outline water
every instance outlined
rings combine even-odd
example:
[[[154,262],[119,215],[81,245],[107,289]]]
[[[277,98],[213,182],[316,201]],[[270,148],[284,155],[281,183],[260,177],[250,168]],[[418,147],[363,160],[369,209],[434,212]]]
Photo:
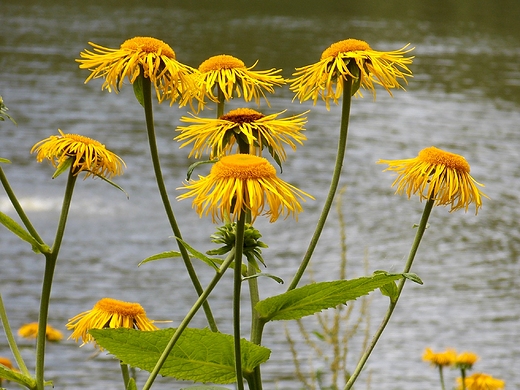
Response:
[[[14,163],[3,168],[32,221],[47,242],[52,242],[64,186],[64,178],[51,180],[52,170],[47,164],[37,164],[29,152],[34,143],[60,130],[96,138],[125,159],[128,169],[117,181],[130,195],[130,199],[99,180],[78,181],[53,288],[50,323],[64,331],[66,320],[105,296],[142,303],[151,318],[179,321],[195,299],[179,261],[162,261],[136,268],[142,258],[174,247],[150,167],[143,116],[128,84],[118,95],[100,91],[101,81],[82,84],[88,74],[74,62],[89,40],[113,48],[132,36],[145,35],[163,39],[173,47],[179,60],[195,67],[210,56],[223,53],[235,55],[249,65],[259,60],[258,69],[282,68],[287,78],[294,68],[314,62],[329,44],[350,37],[364,39],[378,50],[397,49],[409,42],[415,47],[414,74],[405,92],[397,91],[392,99],[379,89],[376,102],[368,95],[353,102],[344,184],[348,185],[343,208],[346,220],[350,278],[363,275],[363,260],[367,253],[371,269],[401,270],[413,237],[412,225],[418,221],[423,206],[415,199],[394,196],[390,185],[393,179],[375,160],[413,157],[422,148],[433,145],[464,155],[471,164],[473,177],[486,185],[487,200],[478,216],[435,208],[413,269],[426,282],[422,287],[410,283],[361,380],[361,389],[369,374],[373,389],[437,388],[436,372],[420,360],[424,348],[470,350],[482,357],[475,368],[507,381],[507,389],[520,388],[518,369],[520,360],[519,213],[520,180],[518,175],[520,106],[520,29],[517,24],[520,6],[515,0],[496,2],[472,1],[375,2],[360,4],[336,1],[319,4],[310,1],[249,3],[236,0],[175,5],[165,1],[137,2],[94,1],[77,3],[22,1],[3,4],[0,28],[1,93],[19,127],[3,121],[0,155]],[[315,195],[316,201],[307,202],[298,223],[288,219],[272,225],[261,219],[257,224],[270,248],[264,251],[270,272],[289,280],[305,250],[327,188],[334,156],[340,108],[291,103],[292,95],[286,87],[270,98],[271,108],[261,107],[267,114],[285,109],[292,115],[310,109],[306,146],[289,155],[282,178]],[[4,229],[0,234],[0,288],[14,329],[37,318],[43,260]],[[58,389],[121,388],[117,363],[105,355],[90,359],[91,347],[78,348],[71,340],[48,346],[47,371]],[[156,106],[158,140],[167,185],[173,197],[185,176],[188,150],[180,150],[172,139],[184,109]],[[274,353],[263,369],[267,389],[300,389],[280,324],[267,325],[264,342]],[[313,267],[317,280],[334,280],[340,252],[338,220],[333,212],[316,252]],[[212,247],[207,238],[215,228],[208,220],[199,220],[187,201],[173,203],[185,238],[202,251]],[[223,331],[230,332],[230,279],[225,279],[210,302]],[[371,306],[372,328],[378,324],[387,302],[375,294]],[[260,283],[263,297],[285,290],[267,278]],[[0,210],[15,216],[5,195],[0,195]],[[211,278],[211,272],[197,264],[203,285]],[[0,337],[0,356],[10,354],[3,333]],[[171,388],[173,382],[160,378],[156,388]],[[198,315],[192,326],[205,326],[203,315]],[[24,348],[23,354],[32,365],[32,349]],[[301,362],[305,364],[311,352],[302,349]],[[456,374],[448,371],[449,385]]]

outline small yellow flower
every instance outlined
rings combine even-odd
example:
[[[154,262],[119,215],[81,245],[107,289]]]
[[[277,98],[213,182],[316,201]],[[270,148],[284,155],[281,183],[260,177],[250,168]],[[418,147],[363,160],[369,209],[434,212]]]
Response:
[[[32,323],[24,324],[18,331],[18,336],[25,338],[36,338],[38,333],[38,325],[37,321]],[[63,339],[63,336],[62,332],[56,329],[49,325],[47,325],[46,330],[46,339],[49,341],[59,341]]]
[[[280,86],[286,83],[286,80],[278,74],[281,70],[272,69],[261,71],[253,70],[257,63],[247,68],[242,60],[229,55],[217,55],[205,60],[198,68],[200,75],[197,82],[199,90],[202,95],[200,101],[207,97],[214,102],[218,102],[218,89],[220,89],[226,101],[232,99],[234,91],[240,98],[242,95],[246,102],[253,100],[258,104],[261,96],[268,102],[264,92],[274,93],[274,86]]]
[[[70,319],[66,326],[70,330],[74,330],[69,338],[73,339],[77,342],[81,337],[83,345],[94,340],[92,336],[87,331],[91,329],[116,328],[128,328],[137,329],[145,331],[151,331],[159,329],[152,323],[155,322],[147,318],[146,313],[142,306],[138,303],[133,303],[121,301],[110,298],[103,298],[96,303],[92,309],[81,313]]]
[[[125,163],[121,158],[112,152],[106,149],[104,145],[97,141],[80,135],[72,134],[65,134],[59,129],[60,136],[54,135],[35,144],[31,149],[31,153],[37,152],[36,158],[38,162],[48,159],[55,168],[59,168],[69,158],[74,159],[72,167],[75,176],[83,171],[87,172],[85,178],[91,175],[98,175],[108,178],[122,174]]]
[[[437,353],[433,352],[430,348],[426,348],[426,349],[423,355],[423,361],[429,362],[433,365],[438,367],[442,367],[449,366],[453,364],[456,358],[456,351],[453,349],[448,349],[444,352]]]
[[[413,193],[419,195],[420,199],[434,200],[436,205],[451,205],[450,212],[463,208],[467,211],[471,203],[475,203],[476,215],[482,204],[482,196],[487,198],[477,186],[485,186],[477,182],[470,174],[470,166],[463,156],[441,150],[434,147],[429,147],[422,150],[416,158],[399,160],[379,160],[378,163],[384,163],[390,165],[386,170],[395,171],[399,174],[391,186],[397,185],[396,193],[401,194],[405,191],[409,199]]]
[[[2,365],[7,368],[12,369],[13,367],[11,360],[8,358],[0,356],[0,365]]]
[[[191,75],[196,72],[196,70],[177,61],[175,52],[169,45],[158,39],[150,37],[134,37],[123,42],[119,49],[111,49],[89,42],[94,51],[86,50],[80,53],[81,59],[77,59],[81,69],[87,69],[92,72],[85,82],[86,83],[92,79],[102,77],[106,79],[101,88],[111,92],[113,87],[117,93],[121,88],[126,77],[132,85],[143,71],[144,77],[149,78],[156,91],[157,97],[160,103],[167,97],[173,102],[180,97],[180,105],[183,106],[193,98],[195,85]]]
[[[243,212],[250,210],[253,222],[259,214],[270,216],[270,222],[276,221],[281,214],[297,216],[297,214],[303,210],[297,198],[304,200],[303,196],[313,197],[276,177],[276,169],[264,158],[246,154],[235,154],[222,157],[218,162],[214,164],[209,175],[205,177],[199,176],[199,180],[188,183],[182,188],[190,190],[177,198],[184,199],[194,196],[193,205],[200,216],[211,214],[214,222],[217,218],[224,222],[226,216],[232,215],[234,219],[240,218]],[[270,209],[263,212],[266,206]]]
[[[242,141],[249,145],[249,153],[261,156],[263,147],[268,147],[281,162],[287,158],[283,145],[287,143],[294,151],[297,143],[301,145],[306,138],[302,133],[306,118],[302,117],[305,113],[285,118],[277,118],[286,111],[266,116],[254,110],[246,108],[238,108],[229,112],[217,119],[213,119],[182,117],[180,121],[194,124],[187,126],[179,126],[177,130],[182,133],[174,139],[180,142],[184,141],[181,148],[193,143],[193,148],[189,155],[198,158],[202,155],[204,151],[209,152],[211,158],[218,157],[224,154],[228,154],[236,142],[236,138],[240,137]]]
[[[479,356],[477,354],[470,352],[465,351],[457,355],[454,365],[458,368],[466,370],[471,369],[475,363],[475,362],[479,360]]]
[[[475,373],[465,378],[465,390],[501,390],[505,388],[505,381],[494,378],[490,375],[482,373]],[[457,378],[458,387],[457,390],[463,390],[462,378]]]
[[[378,84],[384,87],[391,96],[390,88],[403,88],[399,83],[399,78],[406,83],[406,77],[413,77],[407,66],[412,63],[413,57],[404,57],[404,55],[414,49],[407,49],[408,45],[398,50],[386,52],[372,50],[366,42],[355,39],[347,39],[333,44],[322,53],[320,62],[296,69],[295,78],[291,82],[290,89],[296,93],[295,97],[301,102],[312,99],[315,105],[320,96],[326,103],[327,108],[329,108],[331,98],[336,105],[343,92],[343,80],[350,78],[354,81],[354,84],[371,91],[375,97],[376,93],[374,84]],[[356,88],[355,92],[362,96],[361,92]]]

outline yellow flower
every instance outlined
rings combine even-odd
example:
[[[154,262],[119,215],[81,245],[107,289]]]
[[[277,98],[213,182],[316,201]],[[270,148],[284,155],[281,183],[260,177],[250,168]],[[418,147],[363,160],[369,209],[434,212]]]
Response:
[[[121,158],[112,152],[106,149],[104,145],[97,141],[80,135],[72,134],[65,134],[59,129],[60,136],[54,135],[35,144],[31,149],[31,153],[37,152],[36,160],[41,163],[44,159],[49,159],[54,167],[58,168],[65,163],[68,158],[74,159],[72,166],[74,175],[76,175],[83,171],[87,172],[85,178],[91,175],[97,175],[109,178],[113,176],[122,174],[125,163]]]
[[[500,390],[505,388],[505,381],[494,378],[490,375],[482,373],[475,373],[465,378],[465,390]],[[462,378],[457,378],[458,390],[463,390],[462,382]]]
[[[214,164],[209,175],[205,177],[199,176],[199,180],[188,183],[183,188],[190,190],[177,198],[184,199],[194,196],[193,205],[200,216],[211,214],[214,222],[217,218],[223,221],[231,213],[234,219],[240,218],[243,212],[250,210],[253,222],[259,214],[270,216],[270,222],[276,221],[281,214],[297,216],[302,208],[297,198],[304,199],[303,195],[315,199],[306,193],[276,177],[276,169],[264,158],[246,154],[235,154],[222,157],[218,162]],[[270,209],[263,212],[266,206]]]
[[[450,212],[463,208],[467,211],[471,203],[475,203],[476,215],[482,204],[482,196],[487,198],[477,186],[484,187],[470,175],[470,166],[463,156],[441,150],[434,147],[429,147],[422,150],[416,158],[400,160],[379,160],[378,163],[384,163],[390,165],[386,170],[395,171],[399,174],[392,186],[398,185],[396,193],[401,194],[405,191],[409,199],[413,193],[419,195],[421,200],[426,199],[431,199],[435,201],[434,205],[451,205]]]
[[[456,351],[453,349],[448,349],[444,352],[437,353],[433,352],[430,348],[426,348],[426,349],[423,355],[423,361],[429,362],[433,365],[440,367],[449,366],[453,364],[456,358]]]
[[[25,338],[36,338],[38,331],[38,322],[35,322],[22,325],[18,331],[18,336]],[[49,341],[59,341],[63,339],[63,336],[62,332],[56,329],[49,325],[47,325],[46,330],[46,339]]]
[[[468,370],[466,369],[471,369],[475,363],[475,362],[479,360],[479,356],[477,354],[470,352],[463,352],[459,354],[458,354],[454,363],[455,366],[461,369]]]
[[[145,310],[140,304],[121,301],[110,298],[103,298],[96,303],[92,309],[81,313],[70,319],[66,326],[70,330],[74,330],[69,338],[73,339],[77,342],[81,337],[83,345],[94,340],[92,336],[86,332],[91,329],[116,328],[131,328],[147,331],[151,331],[159,329],[152,323],[155,322],[147,318]]]
[[[134,37],[123,42],[119,49],[106,48],[91,42],[88,43],[93,47],[93,51],[86,50],[80,53],[81,59],[77,59],[81,69],[87,69],[92,72],[85,82],[86,83],[92,79],[102,77],[106,79],[101,88],[111,92],[113,87],[117,93],[121,88],[126,77],[132,85],[142,71],[145,78],[149,78],[156,91],[157,97],[160,103],[166,98],[170,98],[173,102],[180,96],[180,106],[184,105],[193,98],[195,85],[191,76],[196,70],[177,61],[175,52],[169,45],[158,39],[150,37]]]
[[[0,356],[0,365],[2,365],[7,368],[12,369],[13,367],[11,360],[8,358]]]
[[[384,87],[391,96],[390,88],[403,88],[397,80],[401,79],[406,83],[406,77],[413,77],[407,66],[412,63],[413,57],[404,57],[404,55],[414,49],[407,49],[408,45],[398,50],[386,52],[372,50],[366,42],[355,39],[347,39],[333,44],[322,53],[320,61],[316,63],[296,69],[295,78],[291,82],[290,89],[296,93],[295,97],[301,102],[310,99],[316,104],[318,97],[321,97],[329,108],[331,98],[336,104],[343,93],[343,80],[351,78],[358,87],[352,90],[362,96],[361,92],[358,90],[359,86],[371,91],[375,97],[376,93],[374,84],[378,84]]]
[[[189,155],[199,158],[205,150],[210,153],[210,158],[218,157],[229,152],[236,142],[236,138],[240,138],[244,142],[249,145],[249,153],[260,156],[263,148],[267,146],[280,161],[286,160],[286,154],[283,145],[287,143],[294,151],[297,143],[301,145],[306,138],[301,132],[306,121],[304,113],[286,118],[277,118],[286,111],[266,116],[254,110],[246,108],[238,108],[229,112],[217,119],[211,119],[182,117],[180,121],[194,124],[187,126],[179,126],[177,130],[182,133],[174,139],[185,142],[180,146],[181,148],[193,143],[193,148]]]
[[[286,80],[278,74],[281,70],[272,69],[263,71],[256,71],[252,70],[256,65],[256,63],[249,67],[245,66],[244,62],[237,58],[229,55],[217,55],[205,60],[199,67],[200,76],[197,83],[199,90],[202,95],[200,101],[203,101],[206,96],[213,101],[218,102],[218,93],[216,93],[216,87],[221,90],[226,101],[232,99],[234,91],[240,98],[242,95],[246,102],[253,100],[258,104],[261,96],[268,102],[264,90],[274,94],[274,86],[280,86],[286,83]]]

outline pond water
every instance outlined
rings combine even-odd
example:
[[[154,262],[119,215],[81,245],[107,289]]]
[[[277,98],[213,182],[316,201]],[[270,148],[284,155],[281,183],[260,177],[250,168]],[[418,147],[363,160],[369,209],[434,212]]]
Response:
[[[347,188],[341,208],[346,221],[349,278],[365,275],[364,262],[367,258],[370,270],[401,271],[423,206],[416,198],[393,196],[392,178],[376,160],[414,157],[420,149],[433,145],[465,156],[489,197],[479,214],[434,209],[413,269],[424,281],[423,287],[409,282],[392,320],[360,380],[359,388],[390,389],[438,388],[436,372],[420,360],[424,348],[470,350],[482,357],[474,369],[505,380],[509,389],[520,389],[520,254],[519,200],[520,112],[520,3],[515,0],[492,2],[471,0],[457,1],[290,2],[203,1],[181,4],[170,1],[107,1],[71,2],[52,0],[44,2],[22,0],[3,4],[0,19],[0,93],[19,126],[1,122],[0,156],[13,161],[3,169],[34,224],[48,243],[52,242],[64,188],[64,176],[51,181],[52,169],[48,164],[38,164],[28,152],[35,143],[60,130],[96,138],[127,161],[126,173],[115,181],[130,194],[130,198],[99,180],[78,181],[55,278],[50,311],[50,323],[64,332],[67,319],[87,309],[103,296],[142,303],[150,318],[179,322],[194,300],[194,292],[179,261],[162,261],[136,267],[148,255],[175,248],[156,188],[147,146],[143,114],[128,84],[117,94],[101,91],[101,80],[83,84],[88,73],[79,69],[75,60],[91,41],[114,49],[131,36],[154,36],[172,45],[180,61],[195,67],[211,55],[230,54],[259,69],[281,68],[286,78],[298,67],[313,63],[331,43],[351,37],[365,40],[376,50],[395,50],[411,42],[415,58],[407,91],[396,91],[393,98],[380,88],[375,102],[369,94],[353,101],[348,148],[342,183]],[[292,93],[285,86],[259,108],[267,114],[287,109],[289,115],[309,110],[305,146],[289,154],[282,177],[317,198],[306,203],[298,222],[289,219],[271,224],[260,218],[257,224],[270,248],[264,251],[268,271],[289,281],[304,253],[327,190],[335,154],[340,108],[292,102]],[[0,288],[13,328],[37,320],[43,260],[3,228],[0,232]],[[67,341],[48,346],[47,375],[58,389],[121,388],[118,364],[109,356],[90,357],[94,349]],[[163,104],[155,107],[159,147],[167,186],[173,200],[191,162],[173,139],[180,118],[187,111]],[[267,389],[299,389],[282,324],[267,325],[264,344],[274,352],[263,368]],[[337,279],[341,248],[338,217],[335,211],[330,217],[312,264],[315,280]],[[208,238],[216,227],[208,220],[198,218],[188,201],[173,203],[184,237],[201,251],[214,247]],[[230,275],[221,284],[210,301],[222,331],[231,332]],[[378,325],[386,306],[386,298],[373,294],[370,311],[371,329]],[[268,279],[260,280],[262,298],[286,290]],[[16,216],[3,191],[0,195],[0,211]],[[183,384],[159,378],[156,389],[181,388]],[[32,342],[22,341],[24,357],[33,365]],[[196,265],[203,285],[213,276],[208,268]],[[305,366],[314,353],[301,345],[300,361]],[[4,335],[0,331],[0,356],[10,355]],[[349,366],[352,370],[360,342],[353,342]],[[192,326],[205,327],[205,318],[198,314]],[[296,327],[288,326],[293,338],[302,341]],[[457,373],[447,372],[448,384],[452,384]],[[313,368],[321,368],[319,359],[315,359]],[[237,100],[230,107],[245,106]]]

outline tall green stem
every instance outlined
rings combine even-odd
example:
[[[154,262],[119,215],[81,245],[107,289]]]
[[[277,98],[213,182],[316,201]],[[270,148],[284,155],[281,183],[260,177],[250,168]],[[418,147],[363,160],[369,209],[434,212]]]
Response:
[[[48,314],[53,277],[56,264],[64,233],[73,193],[74,187],[77,177],[73,175],[72,166],[69,172],[61,213],[53,245],[50,253],[44,254],[46,259],[43,283],[41,296],[38,327],[36,353],[36,382],[38,390],[44,390],[44,361],[45,355],[46,333]]]
[[[149,390],[151,387],[169,354],[184,331],[200,308],[218,283],[226,271],[235,259],[235,251],[231,250],[227,257],[222,264],[216,274],[181,322],[161,355],[154,368],[151,372],[142,390]]]
[[[143,76],[143,71],[139,77],[141,78],[143,94],[143,103],[145,114],[148,137],[153,167],[159,191],[167,216],[175,237],[183,239],[178,225],[168,196],[161,169],[157,145],[154,125],[151,92],[151,84],[150,79]],[[184,246],[178,241],[179,249],[181,254],[186,268],[193,285],[198,295],[202,294],[203,290],[188,253]],[[208,303],[204,300],[203,307],[209,326],[212,331],[217,332],[218,330],[216,323]]]
[[[347,390],[351,389],[360,373],[388,323],[396,306],[405,284],[406,278],[404,278],[399,281],[396,297],[391,302],[384,318],[380,326],[373,337],[371,342],[364,353],[343,390]],[[426,203],[419,225],[418,225],[416,233],[403,273],[408,273],[410,270],[427,225],[427,222],[434,204],[434,200],[429,199]]]
[[[220,87],[220,86],[217,85],[217,95],[218,99],[217,108],[217,118],[220,118],[223,114],[224,116],[225,98],[224,94],[222,91]]]
[[[24,375],[31,376],[27,368],[19,350],[14,337],[10,326],[5,308],[1,294],[0,295],[0,321],[3,325],[6,337],[11,350],[19,368]]]
[[[237,383],[237,390],[244,390],[244,384],[242,370],[241,347],[240,342],[241,338],[240,325],[240,302],[242,276],[241,274],[245,227],[246,213],[242,212],[237,222],[235,242],[235,255],[234,278],[233,303],[233,324],[234,334],[235,368]]]
[[[348,130],[351,102],[352,78],[343,79],[342,115],[340,125],[340,132],[335,165],[328,194],[325,202],[314,233],[306,253],[296,273],[287,290],[291,290],[296,288],[304,273],[309,263],[320,237],[333,202],[338,186],[341,174],[344,159],[346,151]]]
[[[445,385],[443,371],[443,366],[439,366],[439,373],[441,385],[441,389],[444,390],[445,390]],[[464,384],[463,386],[463,390],[465,390]]]

